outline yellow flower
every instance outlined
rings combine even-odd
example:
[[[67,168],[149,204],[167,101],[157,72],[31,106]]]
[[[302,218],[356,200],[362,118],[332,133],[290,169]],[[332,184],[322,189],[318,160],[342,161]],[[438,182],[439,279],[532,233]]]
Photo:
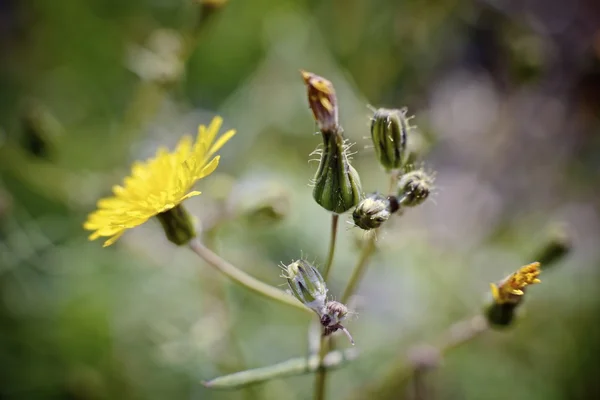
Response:
[[[103,246],[108,246],[114,243],[126,230],[142,224],[152,217],[170,210],[179,205],[183,200],[201,193],[191,190],[196,181],[212,173],[218,165],[219,156],[212,156],[236,133],[231,129],[214,141],[223,121],[221,117],[215,117],[208,128],[200,124],[195,144],[190,136],[183,137],[173,152],[168,152],[164,147],[158,150],[155,157],[143,162],[136,162],[132,167],[131,175],[125,178],[123,185],[114,185],[113,190],[114,196],[99,200],[97,204],[98,209],[90,214],[84,224],[84,229],[94,231],[89,237],[90,241],[101,237],[108,237]]]
[[[498,285],[492,283],[491,286],[492,294],[496,303],[500,304],[509,303],[518,303],[524,294],[524,289],[529,285],[536,284],[542,282],[538,278],[541,272],[539,262],[535,262],[524,266],[514,273],[505,279]]]

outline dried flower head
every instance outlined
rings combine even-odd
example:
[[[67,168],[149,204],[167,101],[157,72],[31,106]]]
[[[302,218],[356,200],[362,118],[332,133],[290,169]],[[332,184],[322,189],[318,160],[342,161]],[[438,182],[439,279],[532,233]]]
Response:
[[[158,149],[155,157],[143,162],[137,162],[133,165],[131,175],[123,180],[125,184],[113,186],[114,196],[98,200],[98,209],[90,214],[84,224],[85,229],[94,231],[89,237],[90,241],[102,237],[109,237],[104,246],[112,245],[126,230],[142,224],[152,217],[159,215],[168,219],[167,223],[175,224],[173,217],[181,220],[182,214],[174,215],[168,213],[186,199],[200,194],[200,192],[191,190],[196,181],[212,173],[218,165],[219,157],[214,155],[236,132],[231,129],[215,141],[216,136],[222,124],[221,117],[215,117],[208,128],[200,124],[195,144],[190,136],[182,138],[172,153],[163,148]],[[182,226],[181,230],[189,230],[189,219],[187,219],[188,227]],[[164,218],[159,218],[164,227]]]
[[[327,291],[325,281],[317,269],[306,260],[301,259],[291,263],[284,268],[283,276],[287,281],[289,289],[292,295],[309,308],[320,314],[325,306]]]
[[[336,132],[338,129],[338,109],[337,100],[334,88],[331,82],[322,77],[307,71],[300,70],[302,77],[307,87],[309,105],[321,132]]]
[[[406,161],[407,139],[407,135],[410,129],[409,118],[406,117],[406,109],[401,110],[380,108],[376,110],[371,120],[371,136],[377,157],[381,165],[387,170],[391,170],[400,169]]]
[[[329,301],[325,306],[321,316],[321,323],[324,328],[323,335],[327,336],[339,330],[343,331],[353,345],[354,345],[354,341],[348,330],[341,324],[348,314],[348,308],[342,303],[335,301]]]
[[[398,182],[398,198],[401,206],[413,207],[422,204],[427,199],[433,188],[433,182],[434,180],[433,176],[427,173],[422,169],[411,171],[403,175]]]
[[[392,196],[388,197],[375,193],[369,195],[359,203],[352,214],[355,225],[364,230],[369,230],[379,228],[384,222],[388,220],[392,213],[398,210],[399,205],[397,199]]]
[[[517,271],[506,278],[498,284],[491,284],[491,290],[495,302],[499,304],[509,303],[518,304],[521,300],[527,286],[542,282],[538,278],[541,272],[539,262],[535,262],[522,267]]]

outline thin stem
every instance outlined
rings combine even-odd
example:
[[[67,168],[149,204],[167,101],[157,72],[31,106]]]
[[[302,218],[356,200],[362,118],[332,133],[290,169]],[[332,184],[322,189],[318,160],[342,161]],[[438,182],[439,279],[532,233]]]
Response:
[[[260,295],[283,304],[297,308],[307,312],[313,312],[306,307],[293,297],[280,290],[262,282],[244,272],[220,257],[204,245],[197,239],[190,241],[189,246],[195,253],[220,272],[236,283]]]
[[[331,369],[336,369],[348,363],[357,358],[358,352],[352,348],[341,351],[334,351],[329,353],[322,364],[317,363],[318,355],[291,359],[274,365],[243,371],[232,374],[219,377],[202,383],[206,387],[212,389],[229,390],[233,390],[250,385],[290,376],[295,376],[315,372],[320,368]]]
[[[335,252],[337,233],[339,221],[339,214],[332,214],[331,223],[331,233],[330,238],[328,255],[326,263],[323,270],[323,279],[327,282],[333,261]]]
[[[319,352],[319,367],[316,373],[315,380],[314,400],[321,400],[325,399],[326,387],[327,370],[322,366],[324,359],[327,354],[329,346],[329,337],[322,336],[320,341]],[[327,283],[329,276],[334,257],[336,244],[337,233],[339,222],[339,214],[332,214],[331,223],[331,231],[328,256],[323,272],[323,278]]]
[[[343,293],[341,300],[342,303],[347,303],[355,292],[365,273],[370,258],[376,248],[375,244],[379,228],[369,233],[369,236],[363,248],[358,261],[353,271],[349,281]],[[396,183],[400,172],[399,170],[392,170],[389,175],[389,183],[388,192],[392,195]]]
[[[376,232],[372,232],[368,238],[363,248],[358,261],[353,271],[349,281],[342,295],[341,302],[345,304],[349,301],[351,297],[355,292],[365,273],[369,260],[375,249]]]
[[[322,336],[320,341],[319,360],[319,367],[317,370],[315,377],[314,393],[313,400],[324,400],[326,393],[327,369],[323,365],[324,359],[328,352],[329,344],[329,337]]]

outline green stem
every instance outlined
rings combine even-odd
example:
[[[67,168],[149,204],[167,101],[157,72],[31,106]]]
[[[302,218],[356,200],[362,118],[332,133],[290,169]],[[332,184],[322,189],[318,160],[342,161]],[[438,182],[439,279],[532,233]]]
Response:
[[[219,377],[208,381],[202,382],[205,387],[213,389],[230,390],[274,379],[305,374],[315,372],[320,368],[324,368],[328,370],[338,368],[353,360],[358,356],[358,352],[354,348],[341,351],[336,351],[328,353],[323,363],[319,363],[319,355],[313,355],[308,357],[296,358],[292,359],[270,366],[243,371],[236,373]]]
[[[326,263],[323,270],[323,278],[327,283],[333,261],[335,252],[337,234],[339,219],[339,214],[332,214],[331,223],[331,233],[330,238],[328,255]]]
[[[306,312],[312,313],[312,311],[306,307],[292,296],[282,291],[260,281],[244,272],[220,257],[196,239],[192,239],[189,244],[190,248],[210,265],[236,283],[262,296],[286,305],[291,306]]]
[[[319,367],[316,372],[315,378],[314,393],[313,400],[324,400],[326,393],[327,370],[324,366],[324,359],[328,352],[329,344],[329,337],[322,336],[320,342],[319,352],[318,357],[319,363]]]
[[[345,304],[349,301],[351,297],[355,292],[365,273],[369,260],[375,249],[376,232],[372,232],[364,245],[358,261],[353,271],[349,281],[342,295],[341,302]]]

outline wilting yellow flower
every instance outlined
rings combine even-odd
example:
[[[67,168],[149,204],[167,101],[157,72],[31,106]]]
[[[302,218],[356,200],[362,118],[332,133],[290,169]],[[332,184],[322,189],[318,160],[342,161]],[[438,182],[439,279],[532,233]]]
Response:
[[[536,284],[542,282],[538,278],[541,272],[539,262],[535,262],[524,266],[497,285],[492,283],[491,288],[492,294],[496,303],[500,304],[509,303],[518,303],[524,294],[524,289],[529,285]]]
[[[136,162],[132,167],[131,175],[125,178],[123,185],[114,185],[113,190],[114,196],[99,200],[97,204],[98,209],[90,214],[84,225],[84,229],[94,231],[89,237],[90,241],[101,237],[110,237],[103,245],[108,246],[114,243],[126,230],[142,224],[152,217],[170,210],[179,205],[183,200],[201,193],[191,190],[196,181],[212,173],[218,165],[219,156],[212,156],[235,134],[235,130],[229,130],[215,141],[216,136],[223,122],[222,118],[216,116],[208,127],[199,125],[196,142],[189,136],[182,137],[173,153],[164,148],[158,150],[155,157],[143,162]]]
[[[302,70],[300,70],[302,77],[307,87],[309,104],[319,128],[323,132],[335,132],[338,128],[338,109],[337,100],[334,88],[330,81],[318,75]]]

